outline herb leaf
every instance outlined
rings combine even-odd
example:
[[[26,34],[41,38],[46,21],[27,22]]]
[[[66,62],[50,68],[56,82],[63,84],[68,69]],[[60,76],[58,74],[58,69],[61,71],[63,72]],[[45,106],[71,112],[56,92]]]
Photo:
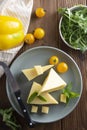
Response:
[[[67,100],[67,104],[71,98],[75,98],[80,96],[81,95],[77,93],[72,91],[72,83],[70,83],[66,86],[67,87],[63,89],[62,92],[62,93],[66,95]]]
[[[44,97],[40,95],[38,97],[38,92],[34,92],[34,94],[33,92],[29,98],[28,102],[30,103],[31,102],[37,97],[41,100],[46,102],[47,101]]]
[[[35,99],[35,96],[36,98],[38,94],[39,93],[35,92],[34,93],[33,92],[29,98],[28,102],[30,103],[31,102]]]
[[[43,96],[39,95],[38,98],[41,100],[46,102],[47,101]]]
[[[61,32],[66,42],[70,44],[70,45],[76,49],[78,48],[83,52],[85,52],[87,49],[87,8],[83,6],[80,6],[79,9],[78,9],[72,11],[68,8],[62,8],[58,9],[58,11],[62,16],[63,14],[63,17],[61,25]]]
[[[74,92],[70,92],[70,98],[80,97],[79,96],[79,94]]]
[[[10,127],[12,130],[16,130],[22,127],[18,124],[17,123],[15,118],[13,114],[13,109],[11,108],[7,108],[9,109],[0,109],[0,114],[2,117],[2,121],[5,122],[6,126]]]

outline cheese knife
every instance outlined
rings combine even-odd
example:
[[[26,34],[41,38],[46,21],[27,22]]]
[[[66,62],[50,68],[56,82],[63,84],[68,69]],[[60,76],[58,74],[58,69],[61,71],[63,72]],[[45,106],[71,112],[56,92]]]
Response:
[[[0,64],[3,68],[6,75],[7,81],[10,87],[11,86],[12,87],[14,94],[17,100],[23,114],[30,128],[34,127],[35,123],[32,119],[31,120],[30,114],[27,108],[27,107],[23,102],[21,98],[21,92],[20,87],[19,87],[17,82],[15,78],[13,76],[9,68],[4,62],[0,61]]]

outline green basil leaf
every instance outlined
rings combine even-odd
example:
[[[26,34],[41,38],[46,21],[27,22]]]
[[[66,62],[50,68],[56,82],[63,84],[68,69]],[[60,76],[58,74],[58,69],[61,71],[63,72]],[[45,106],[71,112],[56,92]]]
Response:
[[[31,97],[30,95],[28,102],[29,100],[29,104],[31,102],[37,97],[38,93],[36,92],[35,92],[31,94]]]
[[[39,95],[38,98],[41,100],[46,102],[47,101],[43,96]]]
[[[74,92],[70,92],[70,98],[80,97],[79,96],[80,94]]]
[[[75,98],[80,96],[81,95],[77,93],[72,91],[72,82],[71,82],[68,84],[67,85],[62,91],[62,93],[66,95],[67,100],[67,104],[69,102],[70,98]]]
[[[69,92],[65,91],[67,92],[63,92],[64,96],[65,94],[68,99],[70,96]]]

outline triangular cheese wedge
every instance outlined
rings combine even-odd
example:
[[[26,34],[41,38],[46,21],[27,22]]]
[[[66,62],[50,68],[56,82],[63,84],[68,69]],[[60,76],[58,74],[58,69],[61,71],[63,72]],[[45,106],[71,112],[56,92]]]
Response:
[[[44,92],[50,92],[58,90],[64,88],[66,86],[66,82],[57,74],[59,73],[55,73],[57,72],[52,68],[51,68],[48,75],[45,80],[42,86],[42,89],[40,90],[38,95]]]
[[[55,65],[44,65],[46,66],[42,66],[43,73],[54,66]]]
[[[23,74],[25,75],[28,80],[31,80],[35,78],[36,76],[37,78],[37,73],[35,68],[30,68],[32,69],[26,69],[22,70]]]
[[[35,69],[37,73],[37,75],[39,75],[43,74],[43,70],[41,66],[42,65],[40,65],[34,66]]]
[[[49,65],[43,66],[37,65],[35,66],[33,67],[35,68],[26,69],[22,70],[23,74],[27,77],[28,80],[31,80],[42,74],[49,69],[53,67],[53,65]]]
[[[57,102],[56,99],[55,99],[47,92],[43,93],[40,95],[46,99],[46,101],[43,101],[37,97],[36,96],[32,102],[30,102],[30,104],[58,104],[58,100]],[[30,91],[29,95],[27,99],[27,102],[29,105],[29,100],[30,96],[35,92],[39,92],[42,86],[39,84],[35,82],[34,81]]]

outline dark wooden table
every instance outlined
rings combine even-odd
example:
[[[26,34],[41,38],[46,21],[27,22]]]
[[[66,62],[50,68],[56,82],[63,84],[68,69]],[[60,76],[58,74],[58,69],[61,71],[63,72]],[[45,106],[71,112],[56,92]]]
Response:
[[[55,130],[87,130],[87,52],[83,54],[81,52],[71,49],[64,44],[61,39],[59,35],[58,24],[60,17],[57,12],[57,9],[60,7],[70,7],[77,4],[85,4],[86,6],[86,0],[34,0],[34,4],[32,13],[31,20],[28,33],[29,32],[30,32],[36,28],[37,27],[43,27],[46,33],[46,34],[43,40],[38,41],[38,40],[32,45],[31,46],[25,45],[23,47],[19,52],[15,58],[21,54],[21,53],[30,48],[32,48],[38,46],[43,46],[45,45],[55,47],[61,49],[67,53],[75,60],[79,67],[81,71],[83,80],[83,90],[81,98],[76,108],[67,116],[61,120],[57,121],[53,123],[45,124],[40,124],[36,126],[33,130]],[[4,74],[0,80],[0,108],[7,108],[11,107],[11,105],[8,99],[6,92],[5,84],[6,78]],[[37,7],[43,7],[46,11],[46,16],[40,19],[36,18],[34,12]],[[28,130],[30,129],[26,124],[25,120],[19,115],[15,111],[15,115],[17,119],[17,120],[22,126],[23,130]],[[1,120],[0,121],[0,130],[5,130],[2,125]],[[8,128],[6,128],[6,130],[11,130]]]

